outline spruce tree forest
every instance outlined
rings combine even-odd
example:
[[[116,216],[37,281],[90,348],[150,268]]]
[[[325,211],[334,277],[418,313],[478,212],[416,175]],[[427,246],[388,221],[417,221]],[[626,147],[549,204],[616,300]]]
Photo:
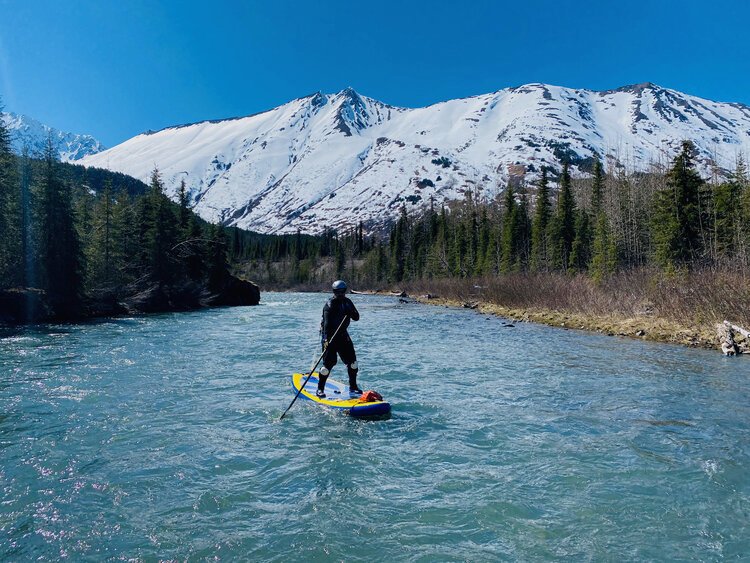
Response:
[[[126,175],[58,162],[51,138],[43,155],[33,159],[29,154],[15,155],[11,153],[9,135],[0,122],[0,321],[30,321],[49,318],[66,319],[126,312],[120,302],[130,300],[133,311],[188,309],[207,304],[228,304],[239,299],[221,295],[229,288],[236,294],[247,287],[239,286],[229,272],[227,229],[201,220],[188,208],[184,185],[177,205],[166,197],[158,170],[154,170],[149,186]],[[250,234],[245,233],[247,240],[254,240]]]

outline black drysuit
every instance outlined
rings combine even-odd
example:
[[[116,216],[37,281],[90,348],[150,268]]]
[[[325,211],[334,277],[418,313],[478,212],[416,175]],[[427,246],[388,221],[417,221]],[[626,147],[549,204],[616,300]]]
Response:
[[[323,359],[323,364],[328,371],[337,364],[337,354],[347,366],[350,383],[350,387],[356,387],[356,376],[358,370],[356,366],[356,353],[351,339],[347,331],[350,321],[358,321],[360,316],[352,301],[345,296],[339,297],[334,296],[327,301],[323,309],[321,327],[321,335],[324,347],[326,339],[329,344]],[[332,337],[343,320],[343,325],[332,341]],[[324,383],[325,378],[321,377]]]

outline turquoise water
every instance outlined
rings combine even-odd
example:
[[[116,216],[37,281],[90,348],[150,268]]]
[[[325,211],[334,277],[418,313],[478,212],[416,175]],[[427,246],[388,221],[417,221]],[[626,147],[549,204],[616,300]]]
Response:
[[[287,374],[308,367],[318,346],[317,326],[324,295],[265,293],[260,306],[120,319],[80,325],[51,325],[3,333],[0,346],[0,560],[204,559],[278,561],[701,560],[750,558],[750,361],[713,352],[645,343],[520,323],[513,327],[470,311],[397,303],[396,298],[353,296],[363,316],[350,330],[358,349],[363,387],[376,389],[394,404],[390,420],[356,421],[300,400],[283,421],[277,420],[292,398]],[[341,364],[332,377],[346,378]]]

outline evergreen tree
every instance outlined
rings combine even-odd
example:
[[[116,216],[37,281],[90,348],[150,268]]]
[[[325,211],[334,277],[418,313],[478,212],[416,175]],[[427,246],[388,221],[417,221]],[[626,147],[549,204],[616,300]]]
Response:
[[[615,272],[617,261],[617,250],[615,241],[608,226],[606,214],[601,210],[596,218],[592,246],[592,255],[589,270],[591,277],[598,283],[602,281],[607,277]]]
[[[700,229],[700,192],[704,182],[695,169],[694,159],[695,155],[694,145],[689,141],[684,141],[681,152],[675,159],[667,175],[667,188],[659,192],[656,197],[653,230],[656,258],[658,263],[667,268],[695,264],[702,256],[703,247]]]
[[[11,142],[10,133],[4,121],[0,119],[0,155],[11,155]],[[5,107],[0,99],[0,113],[3,113]]]
[[[185,243],[185,250],[184,257],[186,273],[191,280],[195,281],[199,281],[203,278],[206,268],[205,252],[204,251],[203,230],[200,223],[195,215],[191,215],[188,225],[187,237]]]
[[[387,257],[383,246],[382,241],[378,241],[376,247],[377,258],[376,263],[376,278],[379,282],[387,279],[387,274],[388,268],[387,261]]]
[[[406,246],[409,250],[409,256],[407,262],[408,277],[411,279],[418,279],[422,277],[425,267],[427,249],[429,245],[429,216],[425,215],[416,221],[410,231],[410,243]]]
[[[617,258],[616,243],[611,231],[603,205],[604,195],[604,171],[600,161],[597,157],[594,163],[591,202],[591,210],[593,221],[591,228],[591,239],[590,262],[587,266],[592,277],[598,284],[615,271]]]
[[[146,242],[148,249],[148,258],[149,272],[153,280],[162,285],[170,285],[174,279],[175,270],[172,249],[176,243],[175,217],[170,202],[164,193],[163,185],[158,169],[154,169],[151,179],[150,190],[148,195],[150,215],[146,233]],[[222,244],[226,245],[226,240]]]
[[[430,243],[434,242],[437,238],[438,234],[439,222],[440,220],[438,215],[434,208],[434,197],[430,196],[430,201],[429,226],[430,239]]]
[[[20,160],[20,243],[19,256],[20,286],[25,287],[38,287],[37,264],[35,257],[34,234],[32,220],[32,184],[33,176],[31,159],[29,155],[28,146],[24,146]]]
[[[468,197],[469,212],[467,215],[466,232],[467,236],[467,249],[468,256],[466,262],[465,275],[469,276],[475,274],[478,264],[478,224],[476,206],[470,195]]]
[[[532,271],[547,271],[550,267],[550,254],[548,246],[549,234],[549,229],[551,214],[551,208],[546,168],[543,168],[541,178],[537,190],[536,202],[531,230],[531,267]]]
[[[400,216],[392,232],[390,241],[391,249],[391,264],[390,279],[394,282],[399,282],[403,280],[406,268],[406,256],[407,244],[406,239],[408,235],[408,219],[405,206],[402,206]]]
[[[365,251],[365,247],[363,231],[363,224],[361,220],[359,221],[357,232],[357,236],[356,255],[358,256]]]
[[[92,287],[100,288],[104,287],[109,288],[115,281],[113,262],[114,251],[113,230],[113,193],[111,179],[106,179],[103,191],[94,205],[93,212],[90,247],[88,253],[88,279]]]
[[[437,267],[435,271],[436,275],[451,276],[455,266],[452,260],[452,254],[451,249],[448,218],[445,206],[443,203],[439,216],[438,223],[438,231],[436,243],[436,257]]]
[[[747,187],[748,181],[744,161],[740,155],[737,160],[736,167],[728,181],[712,186],[713,222],[713,245],[717,259],[724,261],[735,261],[739,260],[740,264],[747,264],[748,240],[746,236],[747,231],[745,227],[745,209],[747,202]]]
[[[517,240],[519,225],[519,221],[518,206],[515,199],[515,194],[512,185],[507,186],[504,199],[504,212],[501,236],[501,252],[500,271],[504,273],[511,272],[514,268],[518,258],[517,253]]]
[[[83,260],[83,265],[82,269],[84,289],[91,288],[90,270],[91,272],[91,261],[95,252],[94,243],[95,237],[93,219],[95,198],[88,185],[84,184],[73,189],[71,202],[74,210],[74,222],[81,248]]]
[[[134,281],[141,274],[140,253],[141,255],[140,223],[138,219],[137,207],[126,190],[122,189],[117,193],[112,206],[112,268],[114,277],[113,283],[120,286],[124,286]]]
[[[576,271],[582,272],[587,270],[591,257],[591,230],[589,216],[587,212],[583,209],[576,212],[575,223],[575,237],[573,241],[569,262],[569,267]]]
[[[335,269],[337,278],[341,278],[344,276],[344,272],[346,260],[346,257],[344,245],[340,238],[336,235],[335,242],[335,252],[334,256],[335,260]]]
[[[466,223],[462,220],[457,221],[457,226],[454,230],[452,252],[453,274],[459,277],[466,277],[467,273],[466,264],[467,248]]]
[[[433,278],[444,277],[450,274],[450,270],[448,264],[448,250],[447,219],[444,205],[439,213],[434,213],[431,219],[431,231],[434,233],[426,259],[426,274],[428,278]]]
[[[488,206],[484,205],[481,209],[478,230],[477,259],[474,272],[475,275],[483,275],[488,274],[491,270],[490,259],[492,255],[488,256],[488,252],[490,245],[491,232],[488,215]]]
[[[739,249],[738,245],[740,241],[737,235],[742,221],[741,192],[741,185],[733,178],[726,182],[720,183],[712,186],[713,196],[713,245],[717,259],[731,259]]]
[[[514,268],[514,271],[525,271],[529,266],[531,251],[531,240],[532,226],[529,214],[527,195],[525,187],[521,185],[518,192],[519,199],[517,208],[516,235],[514,235],[516,260]]]
[[[218,225],[211,225],[209,235],[210,239],[209,246],[208,271],[208,286],[211,291],[216,291],[220,290],[229,273],[229,266],[227,258],[227,254],[228,246],[224,229]]]
[[[239,228],[235,226],[231,230],[232,235],[230,249],[230,255],[233,261],[237,261],[245,256],[244,242]],[[293,248],[292,255],[297,264],[300,260],[301,244],[299,240],[295,238],[295,244]],[[185,239],[187,235],[181,227],[180,230],[180,238]],[[185,218],[186,226],[189,222],[189,216]],[[180,206],[180,212],[182,212],[182,206]],[[299,236],[299,231],[297,233]]]
[[[569,166],[566,160],[563,164],[559,190],[557,210],[551,225],[551,238],[554,267],[558,269],[567,270],[569,264],[574,241],[576,234],[576,208],[571,189],[571,178],[569,172]]]
[[[487,244],[483,259],[483,264],[482,275],[490,275],[497,274],[499,271],[501,256],[499,230],[490,225]]]
[[[151,257],[151,234],[155,220],[153,204],[153,198],[148,195],[135,199],[136,238],[136,251],[132,266],[134,273],[134,277],[139,278],[150,275]]]
[[[22,212],[20,202],[20,195],[15,157],[11,154],[10,135],[2,119],[0,119],[0,289],[13,286],[22,282],[21,277],[22,265],[20,261],[22,242],[21,224]],[[0,115],[2,112],[2,104],[0,104]]]
[[[299,283],[303,281],[301,268],[302,252],[303,251],[302,246],[301,233],[298,228],[292,244],[291,255],[292,264],[291,265],[291,281],[294,283]],[[235,228],[235,233],[239,233],[239,230]]]
[[[56,152],[50,135],[47,140],[44,156],[43,172],[41,180],[41,198],[40,211],[41,239],[40,250],[44,272],[44,286],[51,306],[56,315],[65,317],[79,315],[82,292],[82,260],[80,243],[74,223],[70,186],[59,179]]]
[[[185,180],[182,178],[178,192],[178,203],[179,207],[178,222],[178,227],[181,238],[185,238],[189,229],[190,218],[192,214],[189,207],[189,197],[187,193]]]
[[[591,200],[591,215],[596,218],[603,207],[604,187],[604,178],[603,167],[597,155],[594,160],[593,171],[593,178]]]

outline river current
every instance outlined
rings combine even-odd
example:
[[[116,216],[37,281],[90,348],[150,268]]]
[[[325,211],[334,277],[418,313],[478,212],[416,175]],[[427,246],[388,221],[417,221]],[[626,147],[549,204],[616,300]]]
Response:
[[[293,397],[288,374],[307,369],[319,349],[318,325],[325,294],[263,293],[260,306],[104,320],[85,324],[36,326],[0,333],[0,560],[209,560],[296,561],[702,560],[750,559],[750,361],[713,352],[635,341],[486,317],[473,311],[399,303],[396,298],[352,295],[363,317],[349,329],[359,355],[361,387],[380,391],[394,406],[390,419],[364,422],[326,411],[306,401],[298,401],[284,420],[278,419]],[[345,381],[345,367],[339,364],[331,377]]]

